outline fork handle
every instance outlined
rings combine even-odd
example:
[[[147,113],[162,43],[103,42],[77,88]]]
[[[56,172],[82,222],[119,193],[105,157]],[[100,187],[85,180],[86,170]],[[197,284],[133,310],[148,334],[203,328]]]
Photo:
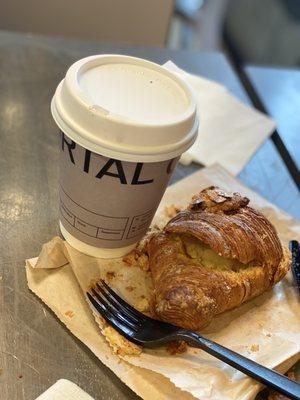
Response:
[[[263,366],[249,359],[202,336],[193,331],[184,330],[179,332],[179,337],[191,344],[195,345],[201,349],[249,376],[269,387],[271,387],[281,393],[293,399],[300,400],[300,384],[297,383],[289,379],[285,376]]]

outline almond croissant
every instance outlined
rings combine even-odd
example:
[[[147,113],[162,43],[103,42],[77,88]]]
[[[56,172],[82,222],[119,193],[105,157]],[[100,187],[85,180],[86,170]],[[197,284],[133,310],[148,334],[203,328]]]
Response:
[[[237,193],[228,194],[215,187],[209,187],[193,197],[187,210],[180,212],[168,223],[162,232],[153,236],[148,245],[149,262],[154,284],[154,311],[158,318],[182,327],[194,330],[198,330],[207,324],[218,314],[238,306],[268,290],[285,276],[290,266],[290,256],[287,249],[283,249],[273,226],[260,212],[248,206],[249,200]]]

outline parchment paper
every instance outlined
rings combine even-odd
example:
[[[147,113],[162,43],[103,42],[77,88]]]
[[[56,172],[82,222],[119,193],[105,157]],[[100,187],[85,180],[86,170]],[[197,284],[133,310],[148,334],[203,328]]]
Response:
[[[34,262],[27,262],[27,274],[29,287],[49,305],[63,323],[81,340],[132,389],[145,399],[166,398],[190,399],[194,397],[200,399],[253,399],[260,388],[259,384],[216,359],[197,349],[189,348],[185,354],[172,356],[164,349],[143,351],[140,355],[131,356],[120,354],[122,361],[118,364],[119,357],[112,354],[109,346],[95,324],[91,313],[77,282],[85,292],[92,280],[102,277],[110,278],[110,284],[136,307],[148,297],[151,284],[149,273],[136,266],[128,266],[120,260],[101,260],[83,255],[67,245],[66,256],[71,263],[55,270],[37,269],[30,267]],[[244,305],[215,319],[213,323],[203,331],[208,337],[263,364],[273,368],[281,364],[281,371],[287,370],[298,357],[300,344],[299,302],[289,276],[271,291]],[[204,187],[214,184],[228,190],[240,191],[251,199],[253,205],[262,209],[275,225],[283,241],[291,239],[300,239],[300,228],[296,221],[248,189],[244,187],[219,166],[204,169],[168,188],[154,223],[164,224],[167,218],[164,210],[167,204],[185,205],[193,194]],[[45,255],[40,260],[41,265],[47,263]],[[135,285],[135,290],[128,289]]]

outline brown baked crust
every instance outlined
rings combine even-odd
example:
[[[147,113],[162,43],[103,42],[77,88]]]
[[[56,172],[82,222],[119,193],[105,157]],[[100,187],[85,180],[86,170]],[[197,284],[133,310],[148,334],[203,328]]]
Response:
[[[288,250],[283,250],[275,230],[269,221],[259,212],[248,206],[249,200],[236,193],[228,194],[215,187],[209,187],[193,197],[192,201],[187,210],[181,212],[170,221],[162,232],[153,236],[148,245],[149,262],[155,288],[154,301],[154,310],[159,319],[190,329],[198,330],[211,321],[214,316],[227,310],[234,308],[268,290],[284,276],[290,267],[290,256]],[[195,237],[208,246],[221,256],[230,259],[234,259],[244,264],[252,263],[247,267],[237,271],[213,269],[201,265],[187,254],[182,242],[174,239],[174,235],[178,236],[187,234]]]

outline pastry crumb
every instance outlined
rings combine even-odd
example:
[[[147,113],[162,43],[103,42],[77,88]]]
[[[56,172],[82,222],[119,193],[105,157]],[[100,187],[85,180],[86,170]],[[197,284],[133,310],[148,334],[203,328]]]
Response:
[[[124,257],[123,258],[123,262],[130,266],[137,266],[143,270],[145,271],[149,270],[149,265],[148,258],[147,254],[136,249],[134,249],[128,254]]]
[[[65,312],[65,315],[71,318],[73,318],[75,314],[72,310],[69,310]]]
[[[106,321],[101,315],[97,314],[93,311],[93,314],[96,321],[101,329],[102,329],[108,325]]]
[[[126,290],[130,292],[131,292],[136,289],[135,288],[134,286],[128,286],[124,288],[126,289]]]
[[[187,343],[184,341],[173,341],[169,343],[168,344],[166,348],[169,354],[171,355],[182,354],[186,352],[188,347]]]
[[[260,347],[259,346],[258,344],[252,344],[250,350],[253,352],[258,352]]]
[[[109,281],[115,278],[116,274],[114,271],[109,271],[106,273],[106,277]]]
[[[170,218],[171,218],[175,217],[178,213],[179,212],[181,211],[181,208],[173,204],[170,205],[165,207],[164,211],[166,216]]]
[[[137,303],[136,308],[141,312],[145,312],[149,311],[150,307],[149,301],[145,298],[143,298]]]
[[[123,263],[124,261],[127,265],[131,266],[137,263],[136,262],[137,253],[135,249],[133,250],[129,253],[123,257]]]
[[[138,355],[142,352],[142,348],[135,344],[129,341],[115,330],[115,329],[106,322],[103,317],[93,312],[95,319],[99,326],[101,330],[101,332],[112,349],[113,353],[120,356],[131,355]]]
[[[272,336],[271,333],[267,333],[266,335],[267,337],[271,337]]]
[[[103,334],[110,345],[111,346],[114,353],[120,356],[131,355],[138,355],[143,351],[140,347],[129,341],[115,330],[115,329],[110,326],[107,325],[103,330],[102,328],[102,334]]]

